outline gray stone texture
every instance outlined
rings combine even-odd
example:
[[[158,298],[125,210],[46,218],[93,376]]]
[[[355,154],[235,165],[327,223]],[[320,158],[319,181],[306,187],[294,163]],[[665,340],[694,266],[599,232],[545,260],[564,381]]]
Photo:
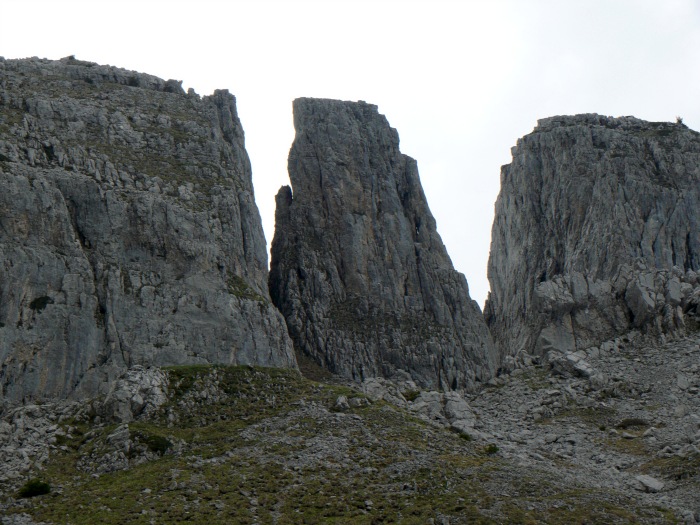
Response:
[[[268,299],[266,244],[253,194],[251,171],[234,97],[224,90],[202,99],[192,91],[184,93],[179,82],[69,58],[56,61],[33,59],[0,61],[0,321],[0,396],[7,401],[59,398],[108,392],[110,382],[130,367],[207,363],[295,366],[295,360],[283,319]]]
[[[415,160],[399,152],[399,136],[373,104],[303,98],[294,102],[295,139],[289,155],[289,173],[293,190],[284,186],[277,195],[276,228],[272,249],[270,292],[274,302],[284,315],[296,348],[336,374],[360,380],[370,377],[388,377],[405,370],[420,387],[435,389],[469,389],[493,376],[497,365],[493,345],[477,304],[469,298],[466,278],[455,270],[438,233],[421,186]]]
[[[595,346],[635,329],[654,336],[696,330],[700,293],[696,273],[700,267],[700,134],[679,123],[650,123],[631,117],[614,118],[591,114],[543,119],[532,133],[520,139],[512,151],[513,161],[501,169],[501,193],[497,198],[488,271],[491,290],[484,314],[502,356],[555,351],[565,354]]]

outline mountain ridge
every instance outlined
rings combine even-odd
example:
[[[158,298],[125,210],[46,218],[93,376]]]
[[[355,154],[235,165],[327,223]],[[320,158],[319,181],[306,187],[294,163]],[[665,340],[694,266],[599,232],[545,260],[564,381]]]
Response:
[[[489,268],[492,291],[483,315],[469,296],[466,279],[453,268],[425,199],[414,160],[398,151],[398,133],[371,103],[302,98],[295,102],[296,137],[289,156],[290,187],[280,189],[270,272],[235,97],[223,89],[206,98],[183,90],[180,82],[68,58],[60,60],[0,60],[0,305],[0,522],[4,525],[63,523],[235,522],[240,523],[573,523],[699,523],[700,478],[700,280],[697,273],[700,135],[682,125],[587,114],[545,118],[513,148],[513,162],[502,169]]]

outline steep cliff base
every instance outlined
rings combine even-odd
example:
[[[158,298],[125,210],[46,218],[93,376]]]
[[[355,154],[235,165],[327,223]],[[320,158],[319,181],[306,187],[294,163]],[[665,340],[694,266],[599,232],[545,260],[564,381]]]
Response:
[[[601,341],[642,331],[645,335],[662,338],[685,334],[696,330],[700,319],[700,283],[694,270],[684,271],[677,267],[667,270],[650,267],[640,259],[633,265],[623,265],[612,280],[599,280],[588,278],[584,273],[574,272],[535,285],[534,303],[541,315],[542,328],[535,342],[534,353],[541,356],[551,351],[568,352],[597,346]]]

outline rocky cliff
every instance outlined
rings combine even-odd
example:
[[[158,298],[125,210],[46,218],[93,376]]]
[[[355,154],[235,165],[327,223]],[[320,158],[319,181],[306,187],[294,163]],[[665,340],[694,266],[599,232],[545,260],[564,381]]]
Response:
[[[0,396],[9,401],[103,392],[108,381],[130,366],[211,363],[295,366],[295,359],[282,317],[269,301],[265,242],[251,182],[251,171],[234,97],[224,90],[202,99],[192,91],[186,94],[178,82],[68,58],[60,61],[0,59],[0,345]]]
[[[377,376],[389,377],[403,369],[422,387],[449,389],[470,388],[492,376],[497,365],[492,342],[477,304],[469,298],[465,276],[455,271],[440,238],[420,184],[416,161],[400,153],[398,134],[372,104],[298,98],[293,105],[296,136],[289,157],[289,173],[293,190],[284,186],[277,195],[276,228],[272,248],[270,291],[274,303],[282,311],[297,349],[331,371],[355,379]]]
[[[485,311],[487,321],[502,354],[513,355],[528,352],[543,354],[551,350],[566,352],[592,347],[633,330],[655,335],[696,330],[700,291],[697,272],[700,268],[700,135],[682,124],[646,122],[632,117],[612,118],[595,115],[542,119],[533,132],[518,141],[511,164],[501,168],[501,191],[496,203],[488,272],[491,290]]]

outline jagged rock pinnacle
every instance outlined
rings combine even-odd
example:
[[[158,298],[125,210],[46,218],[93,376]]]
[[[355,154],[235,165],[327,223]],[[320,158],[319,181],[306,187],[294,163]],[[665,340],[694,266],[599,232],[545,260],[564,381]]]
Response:
[[[283,313],[297,348],[331,371],[355,379],[377,376],[390,376],[402,370],[426,387],[448,389],[470,388],[494,375],[496,364],[492,343],[477,304],[469,298],[465,276],[455,271],[440,238],[420,183],[416,161],[400,153],[398,135],[373,104],[302,98],[294,101],[295,140],[289,155],[289,173],[293,190],[283,186],[277,197],[276,229],[272,247],[270,290],[273,301]]]

